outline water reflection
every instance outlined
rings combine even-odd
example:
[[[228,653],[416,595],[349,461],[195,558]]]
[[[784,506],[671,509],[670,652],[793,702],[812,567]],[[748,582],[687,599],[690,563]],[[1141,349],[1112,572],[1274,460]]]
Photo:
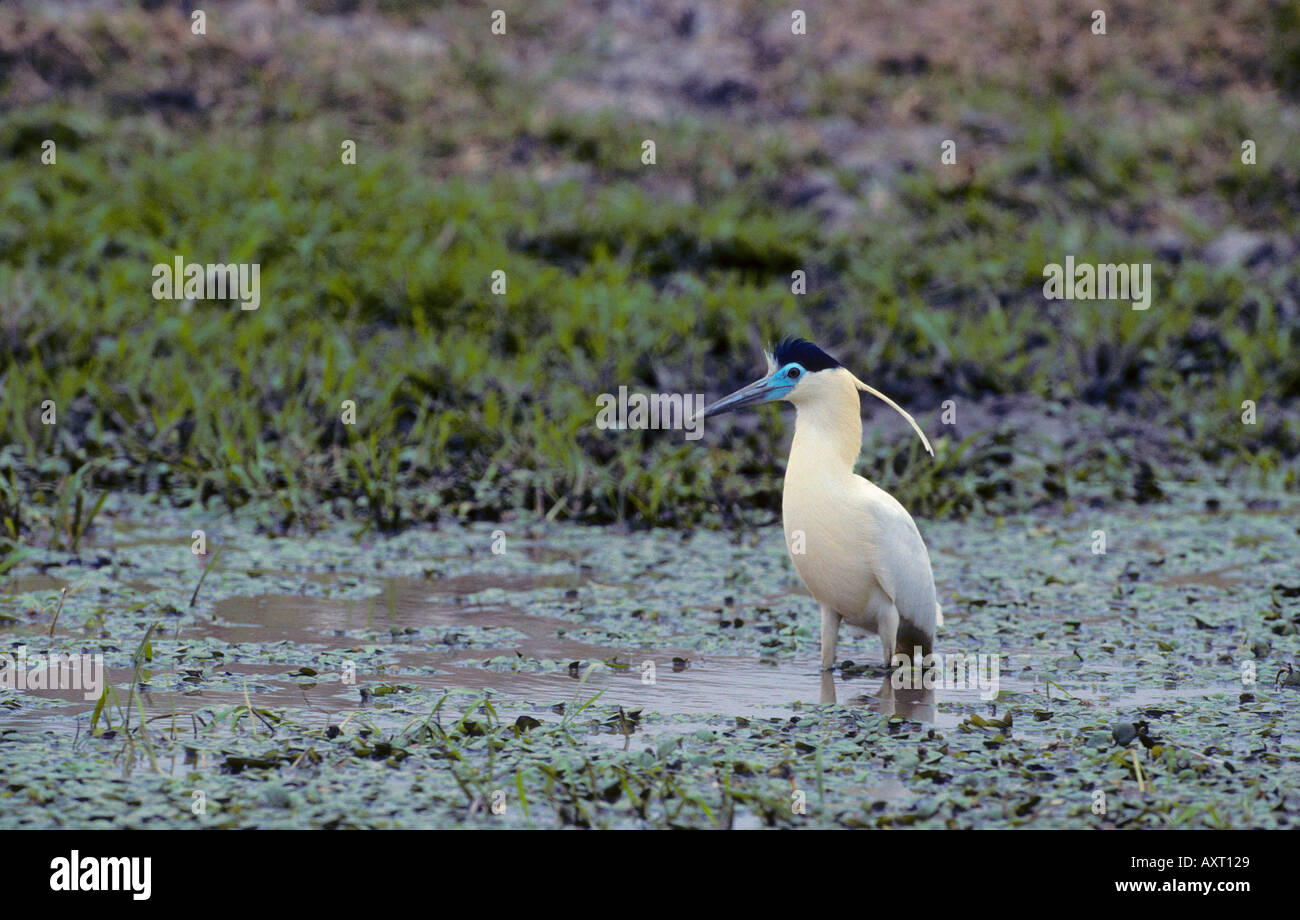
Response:
[[[871,696],[860,695],[850,699],[851,703],[864,702],[871,710],[889,716],[897,715],[908,720],[922,722],[935,722],[937,718],[937,707],[936,692],[934,688],[895,688],[890,675],[886,675],[882,680],[875,694]],[[832,704],[837,702],[834,672],[823,671],[821,675],[819,703]]]

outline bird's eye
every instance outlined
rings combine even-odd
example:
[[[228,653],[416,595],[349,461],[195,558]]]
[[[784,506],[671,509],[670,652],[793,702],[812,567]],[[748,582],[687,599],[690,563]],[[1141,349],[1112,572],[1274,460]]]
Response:
[[[791,379],[794,379],[800,376],[800,369],[796,367],[793,367],[788,370],[787,376]]]

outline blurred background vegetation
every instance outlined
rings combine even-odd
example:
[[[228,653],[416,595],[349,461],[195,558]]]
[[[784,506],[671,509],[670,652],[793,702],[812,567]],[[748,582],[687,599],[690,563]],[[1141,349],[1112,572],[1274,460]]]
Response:
[[[697,443],[676,432],[598,431],[595,395],[626,387],[719,395],[762,371],[761,346],[788,333],[810,337],[915,413],[938,448],[932,462],[887,409],[870,403],[864,472],[923,516],[993,513],[1025,506],[1158,500],[1172,482],[1211,479],[1293,490],[1300,443],[1300,2],[1291,0],[1070,3],[1062,0],[807,2],[808,35],[791,35],[790,4],[767,2],[233,2],[205,5],[207,35],[193,35],[184,3],[4,2],[0,13],[0,541],[74,544],[105,493],[145,492],[177,504],[253,505],[266,528],[283,533],[341,515],[383,530],[443,519],[498,519],[526,510],[565,520],[684,526],[721,513],[773,518],[793,413],[775,408],[721,420]],[[1083,262],[1152,262],[1156,296],[1145,313],[1121,303],[1044,301],[1042,267],[1070,255]],[[260,262],[261,310],[244,313],[235,303],[154,301],[151,268],[178,255],[192,262]],[[43,140],[57,142],[57,166],[40,165]],[[1092,35],[1092,7],[1105,9],[1107,35]],[[939,164],[945,139],[957,142],[957,166]],[[506,11],[507,35],[490,32],[492,8]],[[44,399],[56,401],[58,425],[40,424]],[[339,423],[345,399],[357,401],[357,425]],[[1258,402],[1258,425],[1241,424],[1245,399]],[[491,272],[507,271],[508,293],[491,294]],[[357,165],[340,162],[343,140],[357,142]],[[808,272],[807,294],[790,292],[795,269]],[[643,140],[656,141],[657,163],[641,164]],[[958,423],[941,425],[940,405],[951,398]],[[1242,164],[1242,141],[1256,142],[1257,163]]]

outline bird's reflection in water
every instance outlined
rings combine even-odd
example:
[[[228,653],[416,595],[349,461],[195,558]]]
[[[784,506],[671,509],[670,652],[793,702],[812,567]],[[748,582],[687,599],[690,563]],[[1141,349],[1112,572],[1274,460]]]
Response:
[[[910,721],[934,722],[938,713],[935,688],[894,688],[890,674],[883,678],[879,688],[874,695],[853,697],[849,702],[865,704],[871,710],[887,715],[897,715]],[[837,703],[834,672],[824,671],[821,675],[820,703]]]

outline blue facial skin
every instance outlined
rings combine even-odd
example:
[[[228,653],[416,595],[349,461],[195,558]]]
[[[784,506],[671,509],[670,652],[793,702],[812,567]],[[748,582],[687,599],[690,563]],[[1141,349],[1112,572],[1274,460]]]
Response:
[[[703,413],[705,418],[749,406],[781,399],[790,393],[798,384],[807,372],[800,364],[791,362],[768,376],[735,392],[706,408]]]

